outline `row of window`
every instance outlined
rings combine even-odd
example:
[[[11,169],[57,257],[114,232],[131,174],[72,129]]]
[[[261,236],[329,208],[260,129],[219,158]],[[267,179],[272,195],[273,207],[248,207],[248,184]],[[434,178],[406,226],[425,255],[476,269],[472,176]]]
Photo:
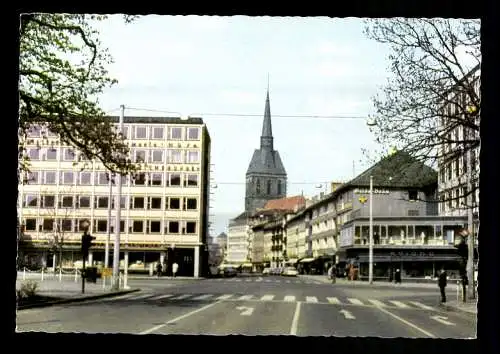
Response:
[[[468,194],[468,189],[466,185],[459,187],[440,192],[439,197],[442,202],[440,204],[440,211],[444,211],[447,209],[458,208],[462,208],[469,205],[467,198],[471,198],[472,205],[476,204],[476,193],[470,193],[470,197]]]
[[[24,182],[26,184],[37,185],[35,184],[54,185],[58,184],[65,185],[109,185],[109,172],[101,172],[83,171],[79,172],[69,171],[58,171],[48,170],[46,171],[33,171],[28,173]],[[131,186],[135,185],[164,186],[172,186],[197,187],[199,180],[199,175],[196,173],[186,173],[155,172],[151,173],[138,173],[135,177],[121,176],[123,188],[127,186],[129,180]]]
[[[163,234],[197,234],[197,221],[171,220],[135,220],[131,219],[120,221],[120,231],[123,232],[128,229],[128,233],[148,234],[153,233],[161,234],[163,224]],[[24,221],[24,230],[27,232],[57,232],[61,233],[66,232],[84,232],[81,223],[84,219],[65,219],[43,218],[26,218]],[[104,233],[108,232],[108,219],[94,219],[91,229],[93,233]],[[113,234],[116,223],[112,221],[110,227]]]
[[[199,163],[201,154],[199,150],[179,149],[130,149],[130,157],[133,162],[143,163],[145,162],[154,163]],[[26,150],[31,161],[57,161],[60,150],[62,152],[61,160],[70,162],[77,160],[75,152],[72,148],[65,148],[61,150],[54,148],[47,148],[31,147]],[[83,154],[79,160],[84,161]]]
[[[465,154],[441,167],[440,172],[440,182],[445,182],[454,178],[452,176],[459,177],[463,174],[467,174],[468,170],[467,155]],[[471,152],[471,170],[474,171],[476,170],[476,153],[473,149]]]
[[[48,195],[26,194],[23,199],[23,207],[44,208],[55,208],[56,204],[60,208],[91,208],[92,200],[94,209],[107,209],[109,206],[109,197],[107,196],[69,195]],[[198,210],[198,199],[195,197],[161,197],[125,196],[121,196],[121,208],[125,208],[127,204],[127,199],[129,200],[128,207],[131,209],[146,209],[169,210]],[[111,207],[115,209],[115,202],[116,198],[111,198]]]
[[[140,125],[124,125],[122,133],[125,139],[140,139],[163,140],[166,136],[168,140],[200,140],[200,127],[184,127],[157,125]],[[27,136],[35,138],[42,137],[56,137],[57,135],[44,127],[37,125],[32,125],[27,132]],[[119,128],[118,124],[114,124],[117,132]]]

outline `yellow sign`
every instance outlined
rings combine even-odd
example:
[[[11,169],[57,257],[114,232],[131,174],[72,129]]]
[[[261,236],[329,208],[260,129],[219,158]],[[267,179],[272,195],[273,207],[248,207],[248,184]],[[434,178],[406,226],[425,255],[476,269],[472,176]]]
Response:
[[[360,203],[364,204],[368,199],[364,196],[360,196],[359,199]]]
[[[112,274],[112,269],[110,268],[103,268],[102,271],[102,276],[111,276]]]

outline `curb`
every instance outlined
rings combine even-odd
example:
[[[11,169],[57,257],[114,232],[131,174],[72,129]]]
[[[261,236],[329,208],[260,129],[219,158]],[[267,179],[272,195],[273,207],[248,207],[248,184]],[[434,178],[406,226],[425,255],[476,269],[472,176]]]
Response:
[[[126,294],[140,291],[141,289],[137,288],[133,289],[113,292],[95,295],[91,295],[80,297],[71,298],[52,301],[44,302],[33,304],[29,304],[21,306],[17,306],[17,310],[23,310],[27,309],[36,308],[48,307],[62,304],[82,302],[92,300],[111,297],[122,295]]]

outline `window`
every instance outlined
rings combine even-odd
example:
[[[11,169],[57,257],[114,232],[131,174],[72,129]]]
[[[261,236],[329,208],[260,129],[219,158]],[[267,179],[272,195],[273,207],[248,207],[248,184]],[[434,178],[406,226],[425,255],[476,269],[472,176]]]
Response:
[[[30,148],[29,151],[29,156],[30,160],[39,160],[40,158],[40,150],[36,148]]]
[[[61,207],[66,208],[71,208],[73,207],[73,203],[74,197],[72,196],[62,196],[60,200],[60,203]]]
[[[97,232],[107,232],[107,220],[97,220],[97,224],[96,229]]]
[[[467,173],[467,154],[465,154],[462,156],[462,160],[463,172],[464,174]]]
[[[170,175],[169,173],[170,182],[169,180],[169,185],[172,186],[180,186],[181,184],[181,177],[180,173],[171,173]]]
[[[39,182],[39,177],[40,175],[38,171],[34,171],[32,172],[28,172],[27,177],[25,183],[28,184],[38,184]]]
[[[270,195],[271,193],[271,182],[269,179],[267,182],[267,194]]]
[[[32,125],[28,128],[27,132],[27,136],[30,137],[40,137],[41,135],[41,127],[37,125]]]
[[[134,220],[133,222],[133,226],[132,231],[135,233],[143,233],[144,231],[144,222],[141,220]]]
[[[459,166],[459,159],[457,159],[454,161],[455,169],[455,176],[458,177],[459,177],[460,173]]]
[[[25,222],[25,230],[28,231],[36,231],[37,229],[37,220],[35,219],[26,219]]]
[[[196,174],[188,174],[187,177],[187,179],[185,183],[186,186],[194,187],[198,186],[198,175]]]
[[[169,139],[175,140],[179,140],[182,139],[182,128],[180,127],[170,127],[169,132]]]
[[[160,197],[150,197],[150,208],[153,209],[161,209],[161,204],[162,198]]]
[[[162,127],[152,127],[152,139],[163,139],[164,137],[164,128]]]
[[[53,231],[54,229],[54,219],[50,218],[46,218],[44,219],[43,220],[43,226],[42,224],[43,231]]]
[[[153,233],[160,233],[161,231],[161,222],[159,221],[150,221],[150,232]]]
[[[195,198],[186,198],[186,204],[185,209],[188,210],[196,210],[197,208],[197,199]]]
[[[134,181],[134,185],[145,185],[146,183],[146,174],[144,173],[139,173],[135,176]]]
[[[152,185],[156,186],[160,186],[162,185],[162,181],[163,175],[162,173],[152,173],[151,175],[150,173],[149,184]]]
[[[106,172],[97,172],[95,176],[96,182],[95,180],[95,184],[100,185],[108,185],[109,183],[108,173]]]
[[[145,205],[144,204],[144,197],[133,197],[133,208],[136,209],[144,209]]]
[[[278,180],[277,183],[277,194],[280,195],[281,195],[282,191],[281,192],[282,184],[281,180]]]
[[[77,205],[81,208],[90,208],[90,201],[91,197],[87,196],[80,196],[79,199],[79,205]]]
[[[71,171],[63,171],[65,172],[61,172],[61,184],[64,184],[69,185],[74,183],[74,173]]]
[[[90,185],[91,183],[91,172],[80,172],[80,185]]]
[[[108,208],[109,202],[108,197],[102,196],[96,196],[95,199],[95,207],[98,208]]]
[[[150,152],[150,156],[151,162],[158,162],[162,163],[163,161],[163,150],[151,150]]]
[[[196,222],[186,222],[186,233],[188,234],[192,234],[196,233]]]
[[[43,201],[43,205],[42,207],[46,208],[50,208],[55,207],[55,196],[53,195],[44,195],[42,201]]]
[[[39,200],[37,195],[31,194],[27,194],[25,200],[25,205],[23,205],[24,207],[28,206],[29,207],[38,207],[39,205]]]
[[[147,161],[146,160],[146,151],[144,150],[135,150],[134,159],[135,162],[139,162],[139,163]]]
[[[193,128],[188,128],[188,140],[199,140],[199,128],[197,127]]]
[[[199,161],[199,152],[197,151],[188,151],[187,156],[187,163],[198,163]]]
[[[64,160],[67,161],[74,161],[75,157],[75,153],[73,149],[69,148],[65,148],[64,151]]]
[[[73,221],[70,219],[65,219],[61,220],[61,227],[62,231],[72,232],[73,230]]]
[[[180,198],[171,198],[173,197],[169,198],[169,209],[176,210],[180,209]]]
[[[168,233],[178,234],[179,232],[179,222],[177,221],[170,221],[169,224],[168,229]]]
[[[260,179],[257,179],[256,182],[256,194],[260,194]]]
[[[414,190],[410,190],[409,192],[408,190],[408,196],[410,201],[414,201],[418,200],[418,191]]]
[[[46,184],[56,184],[56,172],[54,171],[45,171],[44,179],[43,183]]]
[[[47,149],[46,159],[50,161],[54,161],[57,160],[57,150],[53,148],[48,148],[50,149]]]
[[[135,128],[135,132],[134,139],[146,139],[147,137],[147,128],[144,126],[136,126]]]
[[[169,156],[169,162],[174,163],[182,163],[182,154],[181,150],[169,150],[170,155]]]

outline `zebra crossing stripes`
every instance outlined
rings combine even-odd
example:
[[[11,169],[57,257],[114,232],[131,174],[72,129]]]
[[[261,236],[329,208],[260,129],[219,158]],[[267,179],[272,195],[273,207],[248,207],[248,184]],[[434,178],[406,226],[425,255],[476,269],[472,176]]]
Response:
[[[327,297],[327,301],[331,304],[335,304],[340,305],[341,303],[338,298],[334,297]]]
[[[391,300],[388,301],[400,308],[409,308],[409,306],[399,301]]]
[[[174,296],[175,295],[169,294],[163,294],[165,295],[161,295],[150,298],[147,300],[158,300]]]
[[[413,304],[413,305],[423,309],[429,310],[433,310],[433,308],[424,304],[423,304],[419,302],[413,301],[409,301],[409,303]]]
[[[387,307],[387,305],[381,301],[373,299],[368,299],[369,302],[376,306],[381,307]]]
[[[232,297],[232,294],[226,294],[222,295],[218,297],[217,296],[217,300],[226,300]]]
[[[284,301],[287,302],[295,302],[296,299],[295,296],[292,296],[288,295],[284,297]]]
[[[135,297],[134,295],[133,300],[138,300],[147,298],[151,297],[151,294],[147,293],[142,295],[136,296]]]
[[[269,301],[273,300],[274,296],[275,295],[265,295],[261,297],[261,300],[264,301]]]
[[[306,302],[315,303],[319,302],[318,301],[317,297],[313,296],[306,296]]]
[[[348,298],[348,300],[351,304],[363,306],[364,305],[359,299],[353,298]]]
[[[237,299],[240,300],[251,300],[253,296],[254,295],[244,295],[242,296],[241,296]]]
[[[171,298],[173,300],[180,300],[185,299],[191,296],[190,294],[185,294],[181,295]]]
[[[206,294],[202,295],[192,298],[192,300],[203,300],[213,297],[213,295],[211,294]]]

